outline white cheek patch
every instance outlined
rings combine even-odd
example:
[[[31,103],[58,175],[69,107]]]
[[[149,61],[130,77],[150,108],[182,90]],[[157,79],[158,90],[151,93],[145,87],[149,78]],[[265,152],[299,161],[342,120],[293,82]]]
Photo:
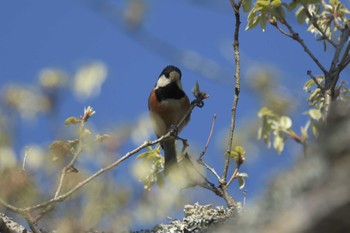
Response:
[[[171,81],[168,77],[167,79],[163,74],[158,80],[156,86],[157,87],[155,88],[164,87],[170,83],[171,83]]]

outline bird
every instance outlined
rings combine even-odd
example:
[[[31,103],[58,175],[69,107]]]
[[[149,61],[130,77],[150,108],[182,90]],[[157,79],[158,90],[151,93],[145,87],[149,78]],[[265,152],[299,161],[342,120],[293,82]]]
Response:
[[[167,133],[173,127],[177,126],[176,129],[178,133],[186,126],[190,119],[190,116],[186,117],[182,124],[178,126],[181,120],[190,109],[190,101],[183,89],[181,81],[182,75],[181,70],[177,67],[172,65],[168,65],[161,72],[156,83],[149,96],[148,102],[148,106],[152,128],[158,138]],[[176,149],[174,137],[170,137],[160,143],[163,149],[165,158],[164,167],[165,176],[174,168],[177,163]]]

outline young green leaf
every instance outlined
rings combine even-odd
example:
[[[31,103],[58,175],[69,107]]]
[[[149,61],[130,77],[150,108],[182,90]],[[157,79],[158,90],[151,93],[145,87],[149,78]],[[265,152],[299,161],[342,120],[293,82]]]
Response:
[[[260,26],[263,32],[266,30],[266,18],[265,14],[262,14],[259,21],[260,22]]]
[[[287,116],[281,116],[279,120],[279,125],[281,128],[286,130],[291,128],[292,124],[292,120]]]
[[[238,179],[239,189],[243,189],[245,186],[245,179],[243,177],[239,176],[236,178]]]
[[[282,3],[281,0],[272,0],[271,2],[271,6],[275,7],[279,7],[281,4]]]
[[[251,10],[248,16],[248,23],[245,29],[245,30],[249,30],[255,28],[257,25],[259,21],[260,16],[256,15],[256,13],[254,12],[254,8],[252,11]]]
[[[299,24],[303,24],[305,21],[307,17],[307,13],[306,9],[302,6],[296,11],[297,20]]]
[[[318,109],[311,109],[307,112],[310,117],[314,120],[319,121],[321,119],[322,115],[321,111]]]
[[[64,123],[65,125],[74,124],[78,124],[82,121],[81,120],[75,117],[70,117],[66,119]]]
[[[243,11],[245,12],[249,12],[251,9],[252,4],[252,0],[243,0],[242,3]]]
[[[275,150],[276,150],[278,154],[281,154],[284,148],[284,141],[283,137],[282,137],[278,134],[276,135],[275,136],[273,142],[273,146]]]

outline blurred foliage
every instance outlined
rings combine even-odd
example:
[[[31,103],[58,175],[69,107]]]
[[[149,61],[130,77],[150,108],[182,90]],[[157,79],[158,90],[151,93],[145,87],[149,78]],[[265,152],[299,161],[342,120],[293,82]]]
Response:
[[[328,40],[332,40],[334,36],[340,36],[340,34],[336,34],[339,30],[343,30],[345,26],[349,23],[348,16],[350,12],[343,3],[337,0],[324,1],[318,0],[293,0],[288,3],[280,0],[257,0],[251,9],[251,0],[243,0],[244,11],[249,11],[247,29],[255,28],[259,23],[261,30],[266,31],[266,23],[269,23],[275,26],[280,23],[285,25],[286,15],[286,11],[295,13],[296,18],[299,24],[305,23],[309,25],[307,31],[315,35],[319,41]]]
[[[81,65],[73,75],[61,69],[51,68],[45,68],[38,73],[37,82],[31,85],[10,83],[2,87],[0,98],[0,198],[10,204],[19,207],[31,206],[52,198],[58,187],[62,173],[66,173],[59,193],[63,193],[71,189],[88,177],[96,170],[114,161],[120,147],[127,142],[124,138],[129,138],[138,127],[121,127],[117,130],[109,129],[110,134],[99,133],[92,123],[88,125],[88,121],[96,112],[90,107],[85,108],[83,114],[79,117],[74,116],[68,117],[64,123],[59,124],[51,117],[59,114],[62,97],[62,93],[69,91],[77,98],[70,101],[82,101],[98,95],[101,88],[107,77],[107,68],[101,61]],[[132,180],[126,182],[122,179],[115,179],[114,173],[109,173],[97,182],[92,182],[84,188],[82,192],[77,192],[73,198],[69,199],[57,206],[48,206],[47,212],[40,216],[42,211],[35,211],[34,217],[40,218],[41,225],[49,229],[57,229],[61,232],[80,232],[103,225],[104,229],[109,229],[113,232],[123,230],[127,230],[131,223],[132,213],[127,208],[135,197],[131,194],[130,187]],[[54,127],[59,134],[51,135],[58,139],[50,143],[18,145],[18,130],[23,118],[27,124],[34,120],[40,119],[40,127]],[[72,166],[67,166],[75,157],[76,159]],[[0,205],[0,211],[6,213],[6,209]],[[22,152],[18,153],[18,147],[23,147]],[[26,144],[31,140],[25,140]]]
[[[140,162],[136,163],[133,168],[134,174],[138,179],[144,183],[144,187],[146,190],[150,190],[154,184],[158,184],[161,188],[164,184],[164,180],[162,172],[164,168],[164,159],[160,154],[160,145],[159,145],[154,148],[154,149],[150,147],[149,146],[147,151],[142,153],[137,156],[137,159],[140,159]]]

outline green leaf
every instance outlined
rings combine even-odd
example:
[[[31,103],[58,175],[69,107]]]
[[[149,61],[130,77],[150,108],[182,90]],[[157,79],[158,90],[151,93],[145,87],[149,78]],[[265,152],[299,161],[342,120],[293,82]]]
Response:
[[[242,3],[243,11],[245,12],[249,12],[251,10],[252,4],[252,0],[243,0]]]
[[[312,124],[312,132],[315,137],[319,136],[318,135],[318,131],[317,124],[313,123],[315,124]]]
[[[243,177],[239,176],[237,177],[238,179],[239,189],[243,189],[245,186],[245,179]]]
[[[68,142],[59,140],[55,141],[48,147],[53,155],[55,160],[59,159],[63,156],[67,156],[71,152],[70,150],[71,146]]]
[[[235,160],[237,164],[242,164],[245,160],[245,156],[246,152],[244,148],[241,146],[236,146],[234,150],[232,151],[230,151],[230,157],[234,159]]]
[[[237,146],[235,147],[235,151],[236,151],[241,155],[245,154],[246,153],[245,149],[241,146]]]
[[[245,30],[249,30],[256,27],[259,21],[259,17],[261,17],[255,14],[257,13],[253,12],[254,8],[252,11],[251,10],[248,16],[248,23],[245,29]]]
[[[338,5],[339,1],[337,0],[331,0],[329,1],[332,6],[334,6]]]
[[[310,117],[314,120],[319,121],[321,119],[322,115],[321,111],[318,109],[311,109],[307,112]]]
[[[81,122],[81,120],[75,117],[70,117],[66,119],[64,123],[66,125],[73,124],[77,124]]]
[[[259,128],[258,135],[258,140],[262,139],[263,138],[265,143],[269,149],[270,145],[271,146],[270,138],[270,134],[272,130],[271,125],[272,124],[269,124],[266,118],[267,117],[264,117],[262,122],[262,126]]]
[[[96,141],[102,141],[100,142],[107,140],[111,138],[111,136],[107,134],[99,135],[98,133],[95,138]]]
[[[284,129],[286,130],[287,129],[291,128],[292,124],[292,120],[287,116],[281,116],[279,120],[279,126]]]
[[[312,87],[315,83],[313,79],[311,79],[307,81],[304,85],[303,89],[306,91]]]
[[[260,24],[260,26],[263,32],[266,30],[266,17],[264,13],[260,18],[259,20]]]
[[[283,137],[281,137],[278,133],[277,136],[276,134],[274,138],[273,145],[274,149],[279,153],[277,154],[281,154],[282,150],[283,152],[284,146],[284,141]]]
[[[148,151],[147,151],[140,154],[136,157],[138,159],[142,159],[155,160],[159,158],[159,154],[156,152],[158,151],[152,150]]]
[[[264,10],[263,9],[268,9],[270,5],[270,0],[257,0],[256,5],[257,6],[259,6],[263,8],[262,10],[260,11],[266,11]]]
[[[305,21],[307,17],[306,10],[302,5],[296,12],[296,14],[297,20],[299,24],[303,24]]]
[[[282,3],[281,0],[272,0],[271,2],[271,6],[275,7],[279,7],[281,4]]]
[[[298,1],[294,0],[292,2],[288,4],[287,8],[289,11],[293,11],[298,5],[299,4]]]
[[[157,177],[157,183],[160,188],[164,187],[165,181],[164,183],[164,178],[162,173],[158,173],[156,177]]]
[[[308,130],[311,123],[311,120],[308,120],[304,127],[301,127],[301,138],[302,142],[305,142],[308,137]]]
[[[273,111],[266,107],[263,107],[263,109],[262,107],[258,113],[258,117],[260,117],[260,118],[264,116],[275,116],[275,113],[274,115]]]
[[[247,178],[248,178],[248,174],[246,173],[240,173],[239,172],[238,177]]]
[[[286,18],[286,14],[284,8],[282,7],[275,7],[277,8],[273,9],[272,13],[274,16],[274,18],[279,20],[280,22],[282,17],[283,20],[284,19]]]

